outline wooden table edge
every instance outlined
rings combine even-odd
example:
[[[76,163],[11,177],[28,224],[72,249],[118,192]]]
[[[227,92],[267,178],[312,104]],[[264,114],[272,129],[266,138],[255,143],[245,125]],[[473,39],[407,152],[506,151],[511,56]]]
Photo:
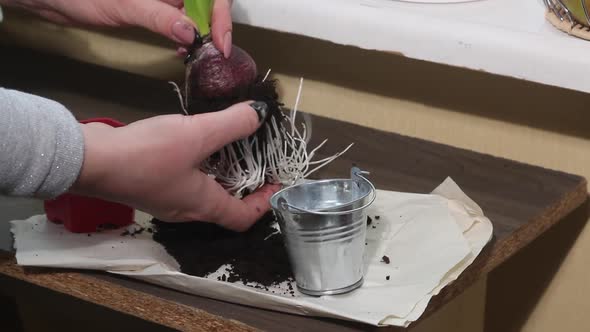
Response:
[[[538,220],[533,224],[541,227],[529,227],[532,225],[523,225],[509,236],[498,242],[496,245],[502,247],[501,256],[493,261],[484,269],[486,273],[489,272],[514,255],[514,254],[528,245],[534,240],[551,228],[585,202],[589,199],[587,179],[580,177],[581,180],[574,189],[565,195],[562,199],[549,206],[534,219]],[[511,244],[516,249],[508,253],[502,252],[507,250]]]
[[[77,272],[64,272],[53,270],[49,273],[30,273],[17,264],[13,254],[0,250],[0,273],[18,279],[65,294],[161,325],[184,331],[207,331],[211,329],[233,331],[252,331],[257,329],[241,322],[216,315],[207,311],[164,299],[141,291],[130,289],[109,281],[103,280]],[[499,254],[493,255],[487,253],[485,258],[480,256],[456,281],[444,288],[442,292],[431,300],[438,302],[433,310],[428,309],[416,323],[419,323],[461,293],[457,290],[464,289],[492,270],[553,226],[566,216],[584,203],[588,198],[586,178],[582,180],[575,188],[545,210],[532,225],[523,226],[508,237],[493,244],[489,251],[499,250]],[[515,242],[516,250],[507,251],[511,242]],[[465,273],[477,266],[480,270],[471,274]],[[132,303],[127,299],[133,298]],[[456,287],[460,283],[463,287]],[[489,256],[498,256],[491,259]]]
[[[0,273],[10,277],[24,281],[98,305],[148,321],[182,331],[257,331],[257,329],[241,322],[216,315],[203,310],[161,298],[141,291],[130,289],[114,283],[76,272],[63,272],[53,270],[49,273],[26,272],[24,267],[17,265],[16,260],[13,254],[5,251],[0,251]]]
[[[588,200],[587,182],[585,178],[580,178],[582,179],[575,189],[567,194],[559,201],[545,209],[540,215],[536,217],[537,221],[532,225],[527,225],[520,228],[503,240],[488,244],[483,250],[481,254],[458,279],[446,287],[436,296],[432,298],[430,303],[437,302],[437,309],[449,302],[461,293],[456,290],[461,289],[463,290],[477,281],[481,276],[490,272],[540,236],[581,205]],[[437,310],[431,310],[430,304],[425,312],[416,323],[418,323],[432,314]],[[513,241],[517,244],[511,247],[516,250],[507,251]],[[478,269],[479,273],[468,273],[474,269]],[[497,250],[496,254],[490,255],[492,250]],[[455,287],[460,283],[462,287]],[[551,221],[543,223],[546,220]]]

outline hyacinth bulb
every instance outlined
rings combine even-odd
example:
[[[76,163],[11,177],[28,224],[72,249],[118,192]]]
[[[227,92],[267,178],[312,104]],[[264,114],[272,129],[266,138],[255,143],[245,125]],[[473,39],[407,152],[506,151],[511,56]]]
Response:
[[[197,49],[191,62],[187,78],[188,92],[192,98],[204,98],[208,99],[215,98],[222,98],[230,95],[238,88],[247,86],[253,83],[257,75],[257,68],[255,62],[249,54],[237,46],[232,46],[232,51],[230,57],[226,58],[210,41]]]

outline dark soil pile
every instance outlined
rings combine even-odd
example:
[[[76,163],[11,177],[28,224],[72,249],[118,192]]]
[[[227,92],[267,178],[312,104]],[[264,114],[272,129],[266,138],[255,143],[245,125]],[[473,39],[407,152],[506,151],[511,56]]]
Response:
[[[272,226],[275,221],[274,214],[268,213],[251,228],[247,231],[242,233],[230,231],[214,224],[203,222],[179,223],[168,223],[153,219],[153,239],[165,247],[168,253],[178,261],[182,273],[200,277],[206,277],[227,263],[232,266],[218,279],[230,282],[257,283],[256,288],[268,289],[268,286],[277,285],[285,281],[294,281],[292,271],[281,233],[270,235],[277,232]]]

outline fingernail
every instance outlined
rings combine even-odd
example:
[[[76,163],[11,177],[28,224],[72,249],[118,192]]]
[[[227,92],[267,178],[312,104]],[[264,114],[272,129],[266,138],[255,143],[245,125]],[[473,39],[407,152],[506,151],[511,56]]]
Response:
[[[173,24],[172,29],[172,33],[175,38],[180,42],[189,45],[192,43],[195,37],[194,30],[193,26],[190,23],[183,19],[181,19]]]
[[[231,31],[227,31],[229,32],[226,32],[224,37],[223,46],[224,50],[223,50],[225,58],[229,58],[231,53],[232,45],[232,36]]]
[[[259,101],[258,101],[251,104],[250,105],[257,113],[260,124],[261,123],[265,121],[268,115],[268,106],[265,102]]]

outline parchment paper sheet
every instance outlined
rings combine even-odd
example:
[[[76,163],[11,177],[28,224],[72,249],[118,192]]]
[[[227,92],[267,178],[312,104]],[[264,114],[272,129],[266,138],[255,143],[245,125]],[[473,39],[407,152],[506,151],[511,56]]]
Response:
[[[205,278],[196,277],[180,273],[178,264],[161,245],[152,240],[152,234],[144,232],[133,237],[121,235],[121,229],[89,234],[71,234],[61,226],[48,222],[44,215],[33,216],[26,220],[12,220],[12,232],[15,237],[16,258],[19,265],[102,270],[125,275],[152,283],[194,294],[252,306],[298,314],[331,317],[377,325],[407,326],[421,316],[431,298],[460,275],[474,260],[492,237],[492,225],[479,206],[463,193],[452,179],[448,178],[430,194],[417,194],[378,190],[377,198],[367,213],[374,220],[367,230],[366,274],[363,286],[352,293],[337,296],[311,297],[295,291],[295,297],[284,291],[288,285],[280,285],[265,291],[241,284],[217,281],[217,273]],[[137,210],[135,227],[149,224],[150,216]],[[385,254],[390,258],[390,265],[380,261]]]

